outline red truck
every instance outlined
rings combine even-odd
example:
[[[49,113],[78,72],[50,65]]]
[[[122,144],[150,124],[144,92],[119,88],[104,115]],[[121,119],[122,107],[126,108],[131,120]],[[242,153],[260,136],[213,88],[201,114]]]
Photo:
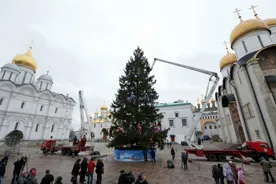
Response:
[[[42,144],[41,145],[41,149],[43,153],[43,154],[47,154],[49,152],[53,153],[56,152],[61,151],[61,154],[64,155],[73,155],[71,154],[77,155],[81,151],[86,151],[91,149],[91,147],[87,146],[85,146],[87,140],[83,139],[84,140],[80,139],[81,140],[77,143],[79,144],[74,144],[74,142],[72,146],[68,145],[69,146],[62,146],[56,145],[56,140],[49,139],[51,140],[44,140]]]
[[[254,161],[259,162],[261,157],[270,158],[275,159],[274,151],[269,146],[266,142],[256,141],[247,141],[241,145],[242,146],[235,149],[189,149],[185,149],[187,154],[193,154],[199,157],[205,157],[210,161],[217,161],[215,160],[222,161],[226,161],[226,156],[229,156],[239,158],[243,160],[243,157],[249,157],[253,159]]]

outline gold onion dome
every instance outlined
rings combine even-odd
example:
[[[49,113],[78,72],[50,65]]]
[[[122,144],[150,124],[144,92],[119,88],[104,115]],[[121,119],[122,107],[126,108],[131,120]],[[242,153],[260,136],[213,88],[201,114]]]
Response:
[[[204,104],[204,99],[203,100],[202,98],[201,103]]]
[[[220,61],[220,68],[222,71],[222,68],[226,66],[237,62],[237,58],[235,54],[233,53],[231,53],[229,52],[227,47],[226,46],[227,53]]]
[[[276,26],[276,19],[275,18],[271,18],[269,19],[265,19],[264,21],[268,27],[271,27]]]
[[[212,103],[215,102],[217,101],[213,98],[211,98],[211,101]]]
[[[101,108],[101,110],[107,110],[108,107],[106,105],[102,105]]]
[[[30,46],[30,48],[25,54],[17,55],[13,58],[12,63],[16,64],[17,65],[27,67],[33,70],[34,71],[36,71],[37,67],[37,64],[35,59],[33,58],[31,50],[32,49]]]
[[[244,36],[249,33],[253,32],[257,30],[266,30],[270,32],[270,29],[269,29],[267,24],[257,16],[257,14],[255,11],[254,7],[252,7],[254,13],[254,17],[255,15],[256,19],[251,19],[244,21],[242,19],[238,11],[241,11],[236,9],[236,11],[240,20],[240,22],[232,31],[230,35],[230,41],[231,47],[240,37]]]

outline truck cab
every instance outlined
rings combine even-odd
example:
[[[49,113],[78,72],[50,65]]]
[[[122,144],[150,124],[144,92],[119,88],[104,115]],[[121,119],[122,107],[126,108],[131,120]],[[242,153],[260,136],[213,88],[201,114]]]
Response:
[[[42,144],[41,143],[41,148],[39,149],[43,150],[44,155],[47,151],[52,150],[50,151],[55,151],[54,148],[54,147],[56,144],[56,140],[50,140],[52,139],[48,140],[44,140]]]

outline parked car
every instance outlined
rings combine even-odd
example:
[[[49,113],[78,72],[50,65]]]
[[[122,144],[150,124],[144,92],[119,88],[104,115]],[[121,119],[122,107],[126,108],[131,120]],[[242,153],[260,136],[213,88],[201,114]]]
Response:
[[[204,135],[203,138],[203,140],[210,140],[211,139],[209,135]]]

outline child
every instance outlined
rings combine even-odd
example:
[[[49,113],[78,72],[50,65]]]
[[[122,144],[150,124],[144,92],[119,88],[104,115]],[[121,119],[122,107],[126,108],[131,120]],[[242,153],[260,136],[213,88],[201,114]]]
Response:
[[[237,171],[238,169],[238,184],[245,184],[244,179],[242,168],[238,168]]]

